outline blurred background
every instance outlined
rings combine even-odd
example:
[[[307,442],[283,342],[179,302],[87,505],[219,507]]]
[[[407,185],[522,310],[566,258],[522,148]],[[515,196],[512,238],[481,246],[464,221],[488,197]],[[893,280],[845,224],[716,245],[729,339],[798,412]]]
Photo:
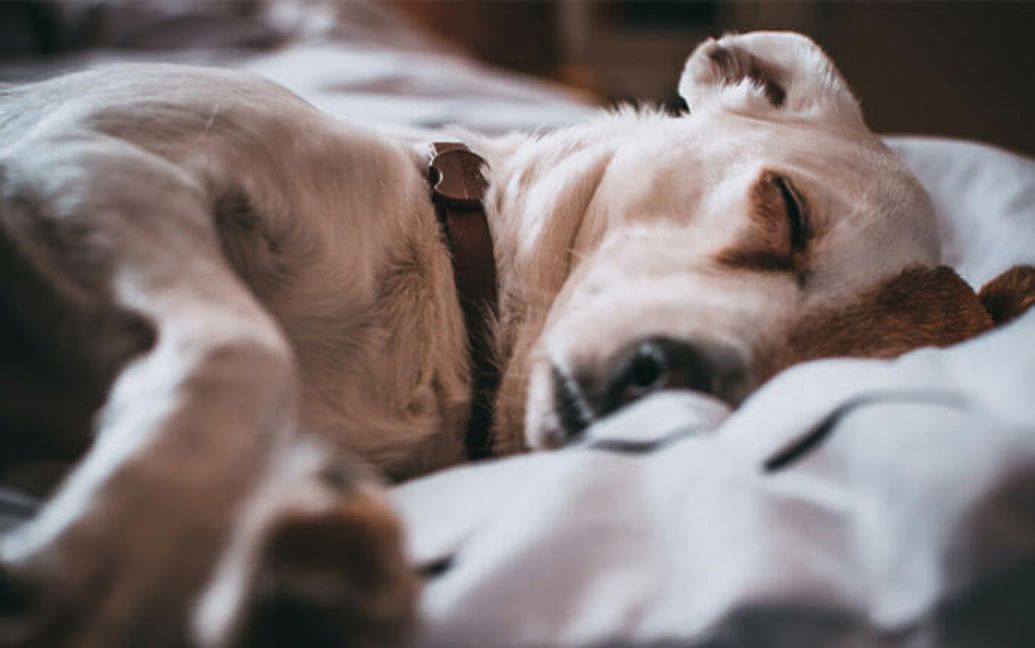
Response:
[[[870,125],[879,132],[941,134],[987,141],[1035,155],[1035,2],[837,1],[602,0],[470,1],[391,1],[392,5],[420,24],[488,62],[574,85],[606,100],[641,99],[678,105],[675,88],[681,66],[692,46],[707,36],[758,29],[790,29],[809,34],[833,57],[859,97]]]
[[[245,57],[281,51],[291,42],[325,42],[362,47],[380,38],[383,45],[426,52],[460,50],[482,61],[578,89],[584,98],[606,105],[617,100],[643,100],[681,107],[674,89],[685,58],[701,39],[731,31],[790,28],[810,35],[833,57],[860,99],[870,125],[878,132],[935,134],[982,140],[1035,156],[1035,1],[945,1],[717,0],[293,0],[0,0],[0,81],[23,81],[97,63],[101,58],[80,56],[103,48],[108,59],[148,56],[152,59],[246,66]],[[436,91],[442,98],[439,112],[410,120],[434,125],[462,115],[465,104],[450,86],[429,80],[444,66],[428,54],[395,66],[380,87],[362,80],[364,58],[336,59],[323,53],[290,70],[263,64],[250,67],[295,89],[322,108],[348,118],[361,93],[396,91],[428,100]],[[340,79],[300,88],[299,79],[318,70],[356,76],[348,97],[321,103],[316,95],[344,86]],[[385,29],[395,21],[437,36],[431,40],[415,30]],[[418,91],[397,81],[408,74]],[[414,100],[398,114],[413,110]],[[527,113],[528,124],[540,117]]]

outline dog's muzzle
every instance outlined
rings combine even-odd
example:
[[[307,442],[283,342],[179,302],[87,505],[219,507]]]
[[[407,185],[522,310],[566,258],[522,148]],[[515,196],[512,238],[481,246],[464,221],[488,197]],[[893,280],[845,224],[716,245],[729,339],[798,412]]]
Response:
[[[652,393],[667,389],[686,389],[715,396],[730,404],[736,404],[742,393],[746,378],[745,364],[741,355],[725,346],[690,342],[663,337],[650,337],[627,346],[597,368],[574,367],[570,375],[555,366],[551,371],[555,410],[568,441],[578,438],[594,421]]]

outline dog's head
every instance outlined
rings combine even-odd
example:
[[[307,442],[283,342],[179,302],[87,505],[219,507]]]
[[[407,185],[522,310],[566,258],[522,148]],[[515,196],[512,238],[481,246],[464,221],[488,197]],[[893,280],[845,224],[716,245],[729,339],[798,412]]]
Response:
[[[502,262],[514,270],[504,282],[504,344],[510,356],[499,399],[501,429],[524,429],[527,443],[536,448],[561,444],[598,418],[653,390],[679,386],[710,393],[735,406],[780,369],[808,359],[834,355],[891,356],[919,346],[953,343],[987,328],[990,319],[973,293],[949,268],[937,267],[939,247],[931,206],[920,184],[864,124],[857,102],[826,55],[806,37],[787,33],[754,33],[705,42],[689,58],[678,89],[690,107],[689,115],[623,114],[518,149],[504,166],[508,179],[494,197],[517,244]]]

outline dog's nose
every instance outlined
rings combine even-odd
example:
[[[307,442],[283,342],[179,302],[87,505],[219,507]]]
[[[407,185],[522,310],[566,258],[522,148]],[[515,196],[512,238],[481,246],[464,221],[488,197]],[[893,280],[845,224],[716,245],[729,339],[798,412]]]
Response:
[[[738,354],[723,346],[690,342],[663,337],[653,337],[641,341],[626,348],[612,359],[603,396],[601,413],[606,414],[654,392],[664,389],[682,388],[710,394],[729,401],[735,388],[743,378],[743,364]]]
[[[595,372],[578,371],[575,376],[567,376],[556,370],[553,375],[556,412],[569,438],[576,437],[597,418],[604,416],[649,394],[665,389],[687,389],[713,395],[729,403],[735,402],[744,380],[744,364],[739,354],[722,345],[695,343],[664,337],[651,337],[630,345],[611,358],[602,369]]]

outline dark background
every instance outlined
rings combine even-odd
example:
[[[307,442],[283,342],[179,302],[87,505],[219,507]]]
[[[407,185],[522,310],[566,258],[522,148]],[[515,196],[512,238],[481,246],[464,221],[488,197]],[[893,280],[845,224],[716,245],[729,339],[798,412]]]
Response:
[[[1035,155],[1035,2],[947,2],[777,1],[705,2],[638,0],[587,2],[579,0],[409,2],[393,1],[407,15],[486,61],[575,85],[605,100],[638,98],[678,105],[674,90],[684,59],[696,43],[706,36],[757,29],[792,29],[809,34],[832,56],[860,99],[871,127],[880,132],[948,135],[991,142]]]

